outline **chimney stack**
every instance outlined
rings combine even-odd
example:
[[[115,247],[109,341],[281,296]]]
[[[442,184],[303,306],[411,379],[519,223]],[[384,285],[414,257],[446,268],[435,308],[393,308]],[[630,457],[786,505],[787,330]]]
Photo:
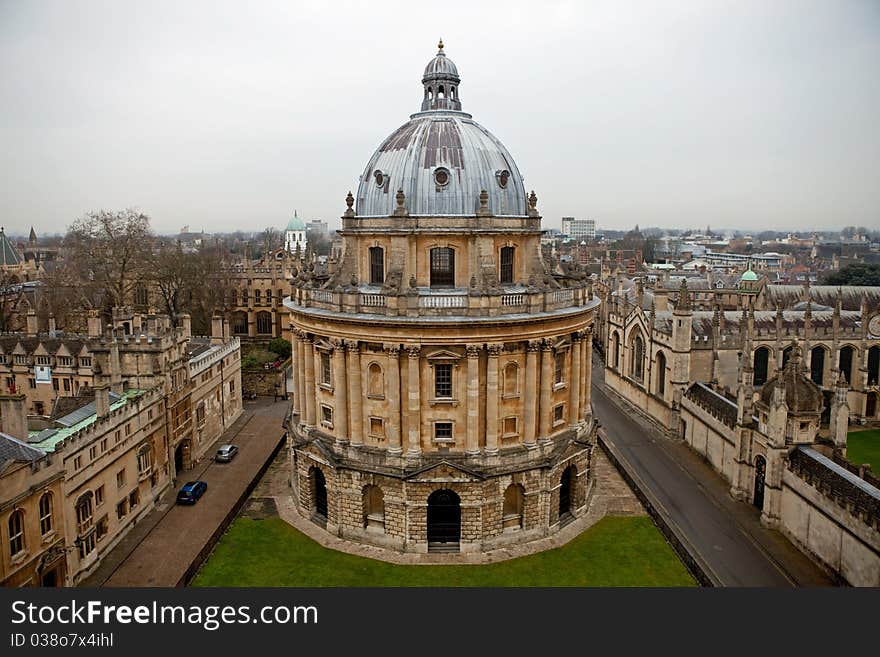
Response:
[[[30,336],[36,336],[38,333],[38,319],[35,312],[32,308],[28,310],[26,319],[27,333]]]
[[[103,322],[97,310],[90,310],[88,317],[88,336],[94,338],[101,337],[103,330]]]
[[[94,388],[95,392],[96,414],[97,418],[102,418],[108,416],[110,411],[110,400],[109,396],[110,388],[109,384],[106,383],[96,384]]]
[[[23,442],[27,442],[28,434],[27,405],[27,399],[25,394],[4,394],[0,396],[0,415],[2,415],[2,429],[4,433]]]
[[[56,331],[57,331],[56,320],[53,314],[50,314],[48,321],[48,330],[50,337],[55,337]]]
[[[224,324],[222,315],[218,314],[214,314],[212,317],[211,336],[211,344],[222,344],[224,338],[223,334],[224,330]]]
[[[183,328],[184,336],[188,338],[192,337],[191,322],[191,314],[185,313],[181,315],[181,324]]]

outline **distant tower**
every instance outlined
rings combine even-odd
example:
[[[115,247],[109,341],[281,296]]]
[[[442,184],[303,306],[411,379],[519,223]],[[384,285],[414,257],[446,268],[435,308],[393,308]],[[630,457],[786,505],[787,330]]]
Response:
[[[306,245],[306,228],[304,223],[297,215],[296,210],[294,215],[288,222],[285,233],[285,250],[292,254],[299,246],[300,250],[304,250]]]

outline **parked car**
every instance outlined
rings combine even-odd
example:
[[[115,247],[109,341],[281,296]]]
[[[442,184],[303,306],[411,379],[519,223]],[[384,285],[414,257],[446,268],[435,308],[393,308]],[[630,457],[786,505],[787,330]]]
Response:
[[[223,444],[217,451],[215,457],[215,461],[220,462],[229,462],[238,454],[238,447],[231,444]]]
[[[195,504],[206,491],[207,489],[207,483],[203,481],[196,481],[194,482],[188,482],[182,486],[177,496],[177,504]]]

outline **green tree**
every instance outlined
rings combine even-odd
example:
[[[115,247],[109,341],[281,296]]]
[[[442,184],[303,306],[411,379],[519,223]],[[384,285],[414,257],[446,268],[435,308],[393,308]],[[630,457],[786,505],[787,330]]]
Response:
[[[835,285],[874,286],[880,286],[880,264],[854,263],[827,275],[824,280],[824,284]]]
[[[292,350],[291,343],[285,339],[280,337],[274,339],[269,342],[268,347],[269,351],[273,352],[279,356],[283,360],[290,358]]]

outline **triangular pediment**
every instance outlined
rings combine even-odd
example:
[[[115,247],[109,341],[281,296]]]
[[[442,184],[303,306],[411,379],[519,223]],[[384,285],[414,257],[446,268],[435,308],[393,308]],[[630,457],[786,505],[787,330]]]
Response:
[[[426,360],[457,360],[461,359],[461,355],[451,351],[447,350],[436,350],[426,355]]]
[[[459,482],[476,482],[484,479],[475,472],[465,468],[455,463],[447,461],[443,461],[427,466],[409,475],[405,478],[407,481],[427,483],[440,483],[456,481]]]

